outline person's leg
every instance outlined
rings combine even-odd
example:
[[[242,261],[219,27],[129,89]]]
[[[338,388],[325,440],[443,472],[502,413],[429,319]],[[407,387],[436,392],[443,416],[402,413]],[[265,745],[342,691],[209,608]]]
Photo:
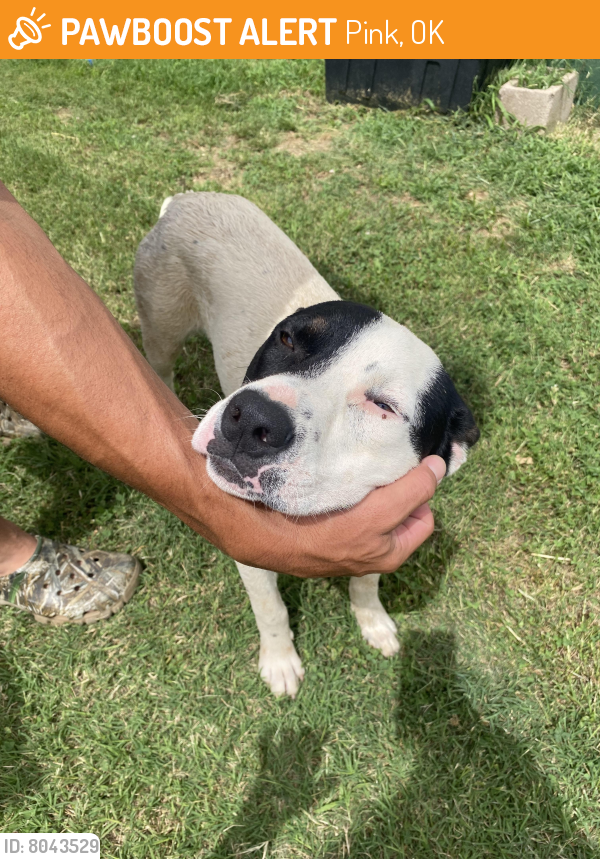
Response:
[[[140,562],[130,555],[97,550],[89,551],[42,537],[31,535],[12,522],[0,516],[0,606],[7,605],[29,611],[37,621],[56,625],[68,622],[89,623],[108,617],[120,609],[130,598],[135,588],[141,568]],[[0,399],[0,438],[7,439],[41,436],[40,430],[16,412],[4,401]]]
[[[21,567],[31,558],[37,547],[37,539],[6,519],[0,517],[0,576],[8,575]]]
[[[31,535],[12,522],[0,516],[0,606],[8,605],[30,612],[38,622],[57,625],[68,622],[89,623],[108,617],[120,609],[133,593],[141,568],[140,561],[129,555],[96,550],[89,551],[42,537]],[[16,412],[4,401],[0,399],[0,438],[7,439],[41,436],[40,430]]]

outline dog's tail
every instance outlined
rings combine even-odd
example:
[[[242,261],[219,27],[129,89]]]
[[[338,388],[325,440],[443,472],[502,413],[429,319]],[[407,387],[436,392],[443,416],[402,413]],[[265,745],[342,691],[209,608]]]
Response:
[[[171,196],[166,198],[163,202],[161,206],[159,217],[160,218],[162,218],[169,206],[173,199],[173,196]]]

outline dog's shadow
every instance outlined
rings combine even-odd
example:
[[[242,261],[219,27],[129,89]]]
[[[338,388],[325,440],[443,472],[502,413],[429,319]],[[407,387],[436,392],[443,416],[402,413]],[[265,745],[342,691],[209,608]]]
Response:
[[[424,610],[437,595],[457,547],[457,543],[453,535],[445,530],[441,516],[436,513],[436,528],[431,538],[423,545],[394,573],[382,576],[380,580],[380,597],[387,611],[391,614],[407,614]]]

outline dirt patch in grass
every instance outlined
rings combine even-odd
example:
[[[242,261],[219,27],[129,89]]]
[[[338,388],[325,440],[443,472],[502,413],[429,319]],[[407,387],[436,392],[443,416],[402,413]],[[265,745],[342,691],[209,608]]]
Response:
[[[467,193],[467,199],[472,200],[476,202],[482,202],[487,200],[489,196],[488,192],[484,190],[480,189],[475,189],[477,190],[472,190]]]
[[[329,131],[316,136],[312,138],[306,138],[295,132],[287,132],[278,145],[274,147],[275,151],[286,152],[295,157],[301,157],[308,154],[331,151],[330,150],[337,135]]]
[[[281,98],[292,98],[296,100],[296,105],[298,110],[303,112],[305,117],[314,117],[321,116],[326,105],[322,99],[309,92],[303,92],[284,90],[279,94]]]
[[[548,267],[548,271],[570,274],[574,274],[577,269],[577,262],[572,254],[568,254],[567,256],[560,260],[551,263]]]
[[[201,167],[193,179],[194,184],[203,184],[208,181],[213,181],[227,189],[237,186],[241,183],[243,172],[235,162],[227,157],[227,153],[231,151],[237,142],[237,138],[233,135],[229,135],[218,148],[195,147],[194,151],[200,152],[211,163]]]
[[[559,124],[552,133],[553,139],[572,141],[585,141],[591,143],[594,148],[600,148],[600,128],[598,128],[599,116],[598,110],[587,115],[581,115],[571,118],[569,122],[564,124]]]
[[[213,157],[213,166],[209,173],[209,178],[218,183],[225,188],[229,188],[239,183],[241,179],[241,171],[239,173],[236,165],[219,156]]]
[[[56,115],[62,122],[67,123],[72,119],[73,115],[71,111],[67,108],[61,107],[56,111]]]
[[[244,94],[241,92],[237,92],[235,93],[219,94],[215,96],[214,101],[215,105],[225,105],[233,107],[239,107]]]
[[[528,204],[526,200],[521,199],[517,199],[512,201],[505,207],[503,212],[500,212],[492,223],[475,231],[475,235],[481,238],[505,239],[513,233],[517,228],[520,219],[527,210]],[[481,194],[487,195],[485,191],[478,191],[474,190],[467,195],[468,198],[482,202],[487,198]]]
[[[502,216],[488,229],[484,228],[476,231],[476,235],[482,238],[486,238],[502,239],[507,237],[513,230],[513,225],[510,219]]]
[[[398,202],[415,209],[422,208],[424,204],[420,201],[413,197],[407,192],[405,192],[397,199],[397,203]]]

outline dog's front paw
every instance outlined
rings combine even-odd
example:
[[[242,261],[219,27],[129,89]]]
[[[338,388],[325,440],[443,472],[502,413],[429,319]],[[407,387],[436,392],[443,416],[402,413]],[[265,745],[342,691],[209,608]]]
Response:
[[[397,627],[393,620],[384,609],[357,608],[353,606],[353,610],[361,630],[363,638],[373,647],[379,650],[386,657],[392,656],[399,652],[400,646],[396,635]]]
[[[304,677],[304,671],[300,658],[291,642],[282,649],[268,648],[261,646],[259,662],[259,670],[262,678],[269,686],[274,695],[278,697],[284,695],[295,698],[300,683]]]

